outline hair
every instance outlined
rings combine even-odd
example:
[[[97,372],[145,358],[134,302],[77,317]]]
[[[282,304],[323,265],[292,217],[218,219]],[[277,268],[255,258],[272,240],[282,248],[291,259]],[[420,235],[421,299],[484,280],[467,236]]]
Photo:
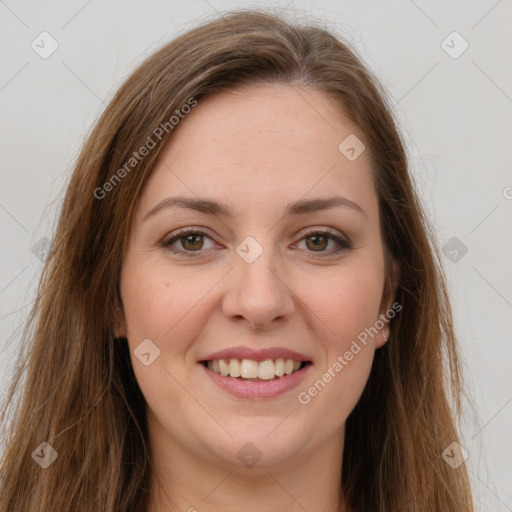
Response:
[[[177,129],[166,129],[159,140],[153,133],[193,98],[199,103],[208,95],[247,85],[284,84],[320,92],[332,98],[361,132],[370,158],[379,207],[383,245],[388,253],[385,292],[391,294],[393,279],[398,280],[394,298],[403,308],[390,323],[390,340],[376,352],[369,378],[361,398],[347,420],[341,479],[342,491],[351,512],[473,511],[472,497],[465,463],[453,470],[440,455],[458,436],[462,391],[461,366],[446,285],[439,254],[409,172],[405,149],[384,90],[349,45],[313,20],[310,24],[295,24],[268,12],[241,9],[208,21],[176,38],[145,59],[121,86],[100,117],[79,154],[60,211],[59,220],[23,336],[24,344],[2,411],[6,448],[0,468],[0,512],[52,511],[57,510],[127,512],[146,512],[153,473],[148,446],[146,404],[132,370],[127,340],[115,338],[113,319],[120,301],[119,286],[122,258],[139,198],[161,152]],[[105,193],[97,193],[149,139],[156,139],[154,148]],[[48,442],[59,456],[46,470],[34,462],[32,454],[42,442]]]

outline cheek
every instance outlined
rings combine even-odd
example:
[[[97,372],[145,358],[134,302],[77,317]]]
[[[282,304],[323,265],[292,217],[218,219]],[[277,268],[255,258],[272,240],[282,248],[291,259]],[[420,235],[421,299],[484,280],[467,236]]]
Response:
[[[317,333],[322,333],[321,341],[325,356],[313,378],[300,387],[303,394],[298,399],[310,412],[312,417],[322,418],[323,428],[334,431],[344,422],[357,403],[369,377],[375,349],[374,340],[377,332],[371,329],[378,319],[383,280],[379,263],[358,268],[348,266],[326,280],[321,287],[309,288],[310,292],[304,292],[308,305],[315,313]],[[326,416],[325,411],[330,411]]]
[[[140,336],[154,339],[156,343],[162,343],[166,340],[177,339],[176,333],[180,333],[179,339],[183,339],[183,329],[193,327],[194,322],[182,321],[187,317],[193,314],[193,309],[201,300],[212,283],[212,276],[184,271],[170,272],[169,268],[157,262],[142,263],[128,259],[124,265],[121,280],[121,294],[127,322],[128,339],[135,342]],[[173,340],[172,347],[165,347],[172,349],[178,347]]]
[[[150,408],[163,414],[166,408],[178,401],[180,387],[176,380],[182,382],[187,349],[195,335],[195,330],[199,324],[194,316],[194,308],[205,294],[212,277],[203,280],[203,288],[199,286],[201,278],[194,279],[186,272],[172,272],[160,262],[152,261],[150,257],[142,258],[131,255],[124,262],[121,274],[120,290],[125,314],[128,344],[135,377]],[[149,357],[145,358],[141,355],[148,353]]]
[[[121,276],[121,294],[126,319],[128,344],[135,375],[143,393],[149,403],[158,408],[160,403],[174,402],[181,393],[179,384],[190,377],[195,368],[193,347],[209,317],[214,313],[215,305],[211,299],[211,292],[219,282],[223,275],[222,271],[200,270],[196,267],[172,269],[164,262],[138,259],[134,257],[126,259]],[[146,367],[136,355],[142,352],[143,342],[158,356]]]
[[[316,286],[304,288],[303,296],[307,298],[308,304],[325,327],[327,335],[325,339],[326,348],[331,352],[335,350],[344,352],[350,346],[350,342],[366,329],[375,324],[379,317],[379,310],[383,288],[383,275],[379,264],[376,262],[372,265],[362,265],[358,268],[351,266],[341,269],[335,274],[328,275],[328,279],[322,280],[321,287],[316,281]]]

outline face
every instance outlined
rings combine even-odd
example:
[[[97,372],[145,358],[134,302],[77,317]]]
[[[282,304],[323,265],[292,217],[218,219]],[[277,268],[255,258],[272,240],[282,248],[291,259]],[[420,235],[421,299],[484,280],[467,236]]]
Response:
[[[155,440],[211,463],[241,466],[247,453],[261,458],[257,464],[285,464],[307,459],[323,445],[341,446],[345,421],[357,402],[368,379],[375,350],[383,344],[388,330],[381,320],[391,304],[383,300],[385,269],[377,200],[367,152],[340,151],[339,146],[350,134],[365,140],[336,103],[324,94],[282,85],[249,86],[205,98],[184,120],[161,156],[143,192],[124,256],[121,277],[123,312],[118,335],[127,337],[136,378],[148,404],[148,426]],[[218,374],[203,364],[216,352],[230,349],[239,350],[223,356],[231,371],[256,371],[262,379],[248,380]],[[279,359],[307,361],[303,368],[291,375],[273,376],[283,372]],[[192,201],[179,204],[169,199],[178,196]],[[341,199],[327,203],[321,202],[335,196]]]

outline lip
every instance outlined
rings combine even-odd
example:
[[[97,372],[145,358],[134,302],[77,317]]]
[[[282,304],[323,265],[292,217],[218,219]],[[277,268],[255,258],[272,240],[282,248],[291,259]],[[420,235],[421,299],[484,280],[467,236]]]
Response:
[[[276,347],[256,350],[248,347],[234,347],[215,352],[201,359],[200,362],[224,359],[227,360],[234,358],[239,359],[250,359],[260,362],[269,359],[291,359],[295,361],[308,362],[312,359],[301,353],[282,347]]]
[[[306,365],[301,369],[289,375],[286,375],[275,380],[255,382],[257,381],[243,381],[228,376],[224,376],[209,369],[203,364],[199,362],[199,366],[203,368],[209,378],[222,390],[238,398],[258,400],[273,398],[283,394],[288,391],[298,386],[309,372],[313,365],[310,363]]]

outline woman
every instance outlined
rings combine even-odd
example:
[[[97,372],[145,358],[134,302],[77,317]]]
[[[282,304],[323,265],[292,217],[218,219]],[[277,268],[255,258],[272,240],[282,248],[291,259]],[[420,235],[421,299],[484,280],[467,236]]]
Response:
[[[97,511],[253,510],[370,511],[473,511],[465,464],[447,464],[444,451],[456,457],[460,378],[456,342],[444,280],[423,213],[410,179],[403,145],[381,88],[349,47],[322,28],[293,26],[276,16],[253,11],[238,11],[189,31],[150,56],[127,80],[103,113],[79,156],[66,196],[27,332],[29,358],[14,379],[2,420],[13,410],[1,475],[0,511],[52,510]],[[26,376],[18,411],[13,396]]]

